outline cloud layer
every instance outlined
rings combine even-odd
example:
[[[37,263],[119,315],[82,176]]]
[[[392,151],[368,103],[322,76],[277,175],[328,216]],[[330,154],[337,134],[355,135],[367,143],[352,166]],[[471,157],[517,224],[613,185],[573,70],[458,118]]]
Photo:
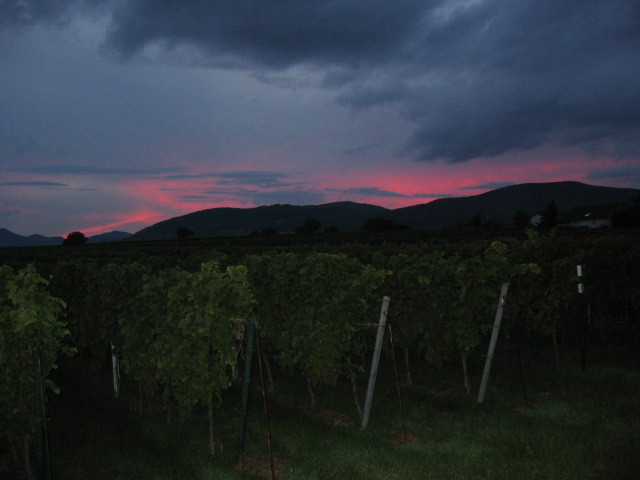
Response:
[[[140,0],[126,3],[114,14],[108,45],[129,60],[152,45],[170,52],[182,48],[193,55],[192,61],[220,67],[248,69],[257,72],[280,70],[302,65],[321,71],[323,85],[339,88],[338,99],[342,104],[361,109],[394,103],[416,127],[398,153],[420,160],[466,161],[479,157],[495,156],[514,150],[528,150],[546,143],[577,146],[598,154],[618,157],[637,156],[640,145],[640,90],[636,87],[640,72],[640,3],[631,0],[593,1],[558,0],[553,2],[480,0],[427,2],[406,0],[390,2],[312,1],[173,2]]]
[[[135,230],[169,217],[204,208],[282,203],[318,203],[348,199],[395,208],[446,196],[465,195],[516,183],[573,180],[640,188],[640,20],[640,3],[636,0],[516,0],[367,0],[229,0],[4,0],[0,4],[0,225],[26,233],[64,234],[73,230],[113,226]]]

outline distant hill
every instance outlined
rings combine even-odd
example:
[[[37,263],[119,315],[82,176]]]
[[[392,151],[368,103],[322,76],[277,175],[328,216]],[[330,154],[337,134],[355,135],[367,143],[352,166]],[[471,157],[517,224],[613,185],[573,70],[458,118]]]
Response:
[[[0,228],[0,247],[44,246],[63,245],[64,237],[59,236],[47,237],[40,235],[23,236],[12,232],[4,228]],[[132,235],[126,232],[115,231],[107,233],[88,237],[87,243],[96,243],[111,242],[123,240]]]
[[[338,202],[320,205],[298,206],[281,204],[244,209],[238,208],[216,208],[199,211],[160,222],[144,229],[131,236],[128,240],[152,240],[175,239],[177,230],[185,226],[193,232],[195,238],[230,236],[243,236],[272,227],[280,233],[291,233],[308,219],[313,218],[319,221],[323,228],[335,226],[341,231],[357,231],[368,219],[388,215],[390,210],[378,206],[348,202]]]
[[[12,232],[4,228],[0,228],[0,247],[19,246],[38,246],[61,245],[63,241],[63,237],[47,237],[40,235],[23,236]]]
[[[162,221],[133,234],[128,240],[150,240],[175,239],[177,230],[183,226],[194,232],[194,238],[230,236],[242,236],[271,227],[281,233],[291,233],[308,218],[314,218],[322,224],[322,228],[336,226],[342,231],[358,231],[369,218],[386,218],[415,229],[429,230],[466,224],[477,214],[482,221],[502,222],[511,220],[517,211],[522,211],[532,216],[543,211],[552,199],[560,212],[567,212],[578,206],[625,203],[640,194],[640,190],[632,189],[594,186],[576,182],[555,182],[551,183],[533,183],[508,186],[474,196],[440,199],[429,203],[392,210],[377,206],[350,202],[341,202],[308,206],[276,205],[245,209],[233,208],[217,208],[204,210]]]
[[[330,227],[337,227],[342,232],[358,231],[368,219],[385,218],[414,229],[429,230],[464,225],[477,215],[482,222],[509,222],[519,210],[531,216],[542,212],[552,199],[560,213],[566,213],[577,207],[628,203],[640,194],[640,189],[618,188],[588,185],[583,183],[566,181],[547,183],[531,183],[509,186],[472,196],[440,199],[429,203],[391,210],[379,206],[349,202],[340,202],[318,205],[298,206],[282,204],[252,208],[216,208],[199,211],[165,220],[145,228],[132,235],[125,232],[112,232],[87,238],[89,243],[121,241],[148,241],[176,239],[178,229],[185,227],[194,233],[194,238],[245,236],[268,229],[273,229],[280,233],[292,233],[308,219],[314,218],[322,225],[321,230]],[[0,247],[17,246],[62,245],[63,237],[45,237],[41,235],[22,236],[0,227]]]
[[[522,211],[530,215],[542,212],[552,199],[559,212],[567,212],[579,206],[625,203],[640,194],[640,190],[634,189],[594,186],[578,182],[565,181],[561,182],[523,184],[504,187],[474,196],[442,199],[436,200],[430,203],[397,209],[393,211],[392,219],[398,223],[404,223],[416,229],[433,229],[463,224],[469,221],[477,214],[482,222],[489,221],[498,222],[511,220],[516,212]]]

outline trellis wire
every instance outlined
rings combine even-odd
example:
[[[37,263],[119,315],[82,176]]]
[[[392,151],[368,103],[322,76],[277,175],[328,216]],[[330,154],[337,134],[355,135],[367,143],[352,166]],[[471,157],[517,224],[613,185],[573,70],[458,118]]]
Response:
[[[399,401],[399,405],[400,409],[404,440],[406,441],[407,437],[406,419],[403,405],[403,401],[401,391],[399,380],[397,364],[396,359],[395,350],[393,338],[393,333],[391,323],[387,324],[389,330],[392,355],[394,367],[396,384]]]
[[[270,426],[266,389],[263,366],[260,344],[260,337],[259,332],[256,328],[255,336],[258,358],[258,362],[260,374],[262,391],[264,413],[267,429],[267,441],[268,445],[271,475],[272,480],[276,480],[274,463],[273,452],[272,438]]]

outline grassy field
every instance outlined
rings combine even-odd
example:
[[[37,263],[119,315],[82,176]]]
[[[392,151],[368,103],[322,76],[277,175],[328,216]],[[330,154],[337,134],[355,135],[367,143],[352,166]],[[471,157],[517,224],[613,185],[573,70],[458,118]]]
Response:
[[[277,395],[270,396],[270,418],[277,479],[563,479],[630,480],[640,478],[640,457],[636,454],[640,439],[640,367],[626,361],[611,362],[611,357],[604,361],[594,361],[585,373],[580,371],[578,359],[566,359],[563,373],[558,374],[541,358],[528,364],[524,374],[528,403],[526,407],[519,371],[512,366],[506,375],[504,366],[496,364],[485,404],[479,405],[465,394],[456,364],[439,369],[416,363],[413,386],[401,387],[406,416],[407,437],[403,432],[394,377],[388,359],[383,359],[368,430],[361,432],[349,384],[319,390],[317,409],[310,409],[303,384],[280,377]],[[260,395],[255,392],[251,403],[246,450],[241,468],[236,466],[237,434],[239,423],[240,390],[230,389],[218,411],[216,457],[209,453],[206,412],[197,412],[183,424],[167,424],[163,411],[151,408],[141,415],[131,409],[127,397],[133,387],[124,383],[124,397],[114,400],[110,394],[108,376],[98,379],[85,377],[69,365],[58,374],[63,393],[50,402],[50,438],[53,478],[66,480],[107,479],[189,480],[271,478],[264,417]],[[476,389],[483,368],[479,363],[471,366]],[[365,374],[360,385],[362,398],[367,384]]]

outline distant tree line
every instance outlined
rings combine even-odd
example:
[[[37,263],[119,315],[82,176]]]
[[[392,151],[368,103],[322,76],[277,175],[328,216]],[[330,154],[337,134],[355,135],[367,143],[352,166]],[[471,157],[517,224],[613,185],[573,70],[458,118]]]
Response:
[[[626,206],[615,213],[614,214],[612,220],[614,227],[623,228],[640,228],[640,194],[634,198],[630,205]]]
[[[510,226],[521,229],[528,228],[532,226],[544,229],[554,228],[559,225],[559,213],[555,201],[551,200],[539,215],[536,223],[532,223],[533,216],[519,209],[511,219]],[[640,194],[630,204],[621,208],[612,216],[612,226],[616,228],[640,228]],[[411,230],[410,226],[397,223],[390,219],[381,217],[368,219],[358,231],[366,233],[404,231]],[[323,228],[321,222],[315,218],[308,218],[293,230],[295,234],[310,234],[322,231],[326,233],[337,233],[341,230],[334,225]],[[475,214],[466,224],[466,227],[476,227],[489,228],[498,226],[495,222],[482,220],[479,214]],[[67,245],[81,245],[87,241],[86,237],[80,232],[72,232],[63,243]],[[185,239],[195,236],[194,232],[185,225],[176,230],[176,239]],[[266,227],[261,230],[252,232],[249,236],[266,236],[276,235],[280,233],[275,227]]]

